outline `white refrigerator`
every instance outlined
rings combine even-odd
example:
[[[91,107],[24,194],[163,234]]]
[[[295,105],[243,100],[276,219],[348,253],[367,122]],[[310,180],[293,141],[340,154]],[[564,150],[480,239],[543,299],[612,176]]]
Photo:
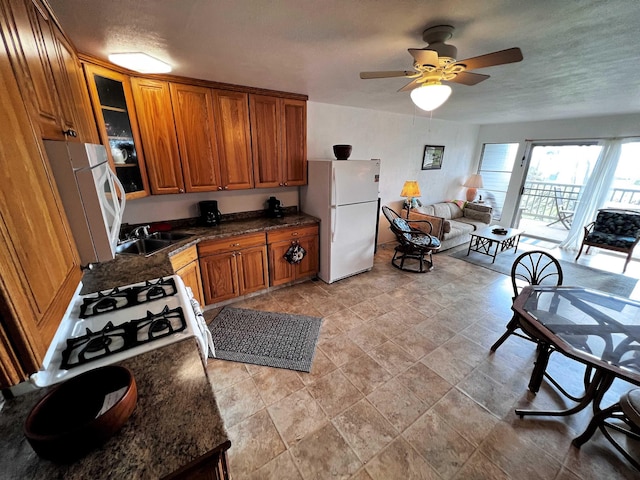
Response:
[[[320,269],[319,276],[323,281],[330,283],[371,269],[373,265],[378,212],[380,160],[308,160],[308,185],[301,188],[300,206],[302,211],[320,219]]]

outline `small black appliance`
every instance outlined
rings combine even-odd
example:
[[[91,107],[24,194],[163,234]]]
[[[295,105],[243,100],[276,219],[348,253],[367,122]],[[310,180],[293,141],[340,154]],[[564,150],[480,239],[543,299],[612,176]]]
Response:
[[[284,210],[282,206],[280,201],[276,198],[272,196],[267,201],[268,207],[267,212],[269,217],[274,218],[282,218],[284,215]]]
[[[207,226],[216,226],[220,224],[221,218],[221,214],[218,208],[218,202],[214,200],[204,201],[199,202],[200,216],[200,221],[202,225]]]

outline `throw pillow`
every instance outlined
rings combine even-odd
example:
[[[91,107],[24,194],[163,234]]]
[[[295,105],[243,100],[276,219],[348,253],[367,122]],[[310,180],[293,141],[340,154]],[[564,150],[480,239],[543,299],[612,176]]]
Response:
[[[462,200],[448,200],[447,202],[456,204],[460,209],[463,209],[465,205],[466,201]]]

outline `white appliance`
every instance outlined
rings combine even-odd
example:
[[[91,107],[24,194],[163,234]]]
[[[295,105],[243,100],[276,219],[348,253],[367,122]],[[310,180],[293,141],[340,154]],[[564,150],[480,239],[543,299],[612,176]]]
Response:
[[[49,386],[67,380],[87,371],[124,360],[148,351],[162,347],[195,335],[204,364],[209,353],[214,353],[212,338],[202,315],[198,302],[190,295],[190,291],[179,276],[173,275],[89,294],[75,295],[46,353],[41,370],[31,376],[31,382],[40,387]]]
[[[105,146],[59,141],[44,141],[47,154],[79,254],[82,265],[114,259],[125,204],[125,190],[108,163]]]
[[[362,161],[358,160],[341,161],[333,160],[308,160],[308,185],[301,188],[301,210],[320,219],[320,269],[319,276],[323,281],[330,283],[371,269],[373,265],[378,211],[378,203],[380,164],[379,160]]]

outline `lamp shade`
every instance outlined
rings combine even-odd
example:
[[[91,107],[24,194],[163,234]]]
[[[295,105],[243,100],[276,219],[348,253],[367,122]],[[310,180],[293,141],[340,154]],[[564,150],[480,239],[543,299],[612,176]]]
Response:
[[[464,184],[463,186],[469,188],[483,188],[483,183],[482,176],[479,174],[474,174],[469,177],[469,178]]]
[[[412,100],[416,106],[425,111],[431,111],[442,105],[449,97],[452,91],[451,87],[437,83],[438,84],[430,84],[424,85],[412,90],[410,94]]]
[[[421,195],[419,186],[417,181],[406,181],[402,189],[400,196],[403,197],[413,198],[418,197]]]

